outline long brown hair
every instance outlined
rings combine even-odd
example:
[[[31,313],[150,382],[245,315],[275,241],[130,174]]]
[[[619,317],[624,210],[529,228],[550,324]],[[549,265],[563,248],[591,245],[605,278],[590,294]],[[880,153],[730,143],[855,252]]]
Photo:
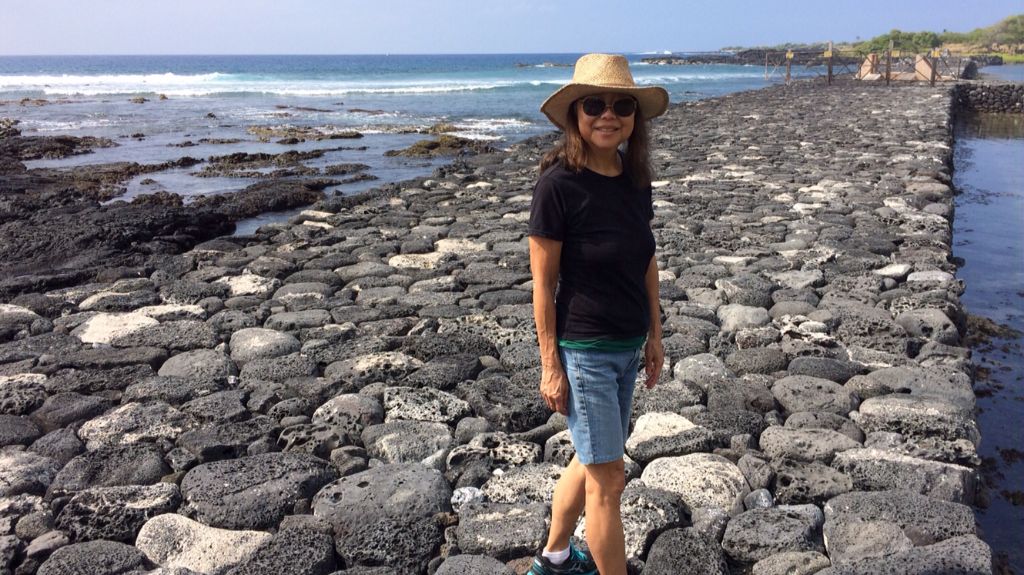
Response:
[[[576,104],[574,101],[569,107],[567,121],[563,131],[563,136],[543,157],[540,164],[540,171],[543,172],[553,165],[560,164],[566,168],[578,173],[586,166],[589,150],[579,131]],[[650,185],[653,178],[650,160],[647,124],[638,106],[634,114],[634,128],[626,144],[624,155],[624,168],[636,189],[643,189]]]

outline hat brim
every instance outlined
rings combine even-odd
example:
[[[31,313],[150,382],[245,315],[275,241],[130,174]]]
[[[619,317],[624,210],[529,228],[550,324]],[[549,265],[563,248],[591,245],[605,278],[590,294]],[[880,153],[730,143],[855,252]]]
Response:
[[[550,121],[558,127],[564,130],[568,119],[569,106],[577,100],[590,95],[608,93],[619,93],[628,94],[636,98],[644,119],[650,119],[664,114],[668,107],[669,99],[667,91],[659,86],[616,86],[574,83],[569,83],[562,87],[545,100],[540,109]]]

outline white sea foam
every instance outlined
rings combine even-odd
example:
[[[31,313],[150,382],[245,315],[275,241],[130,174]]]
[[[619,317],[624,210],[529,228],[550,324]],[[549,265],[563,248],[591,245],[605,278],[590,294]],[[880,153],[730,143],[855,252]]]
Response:
[[[59,132],[86,129],[103,128],[118,124],[110,118],[92,118],[72,121],[57,121],[34,119],[27,119],[23,120],[20,126],[24,131],[33,130],[39,132]]]
[[[194,97],[250,93],[302,97],[325,97],[355,94],[436,94],[440,93],[484,91],[533,84],[527,81],[491,79],[460,80],[415,78],[405,81],[363,81],[347,79],[301,79],[215,73],[190,75],[163,74],[85,75],[0,75],[0,93],[41,92],[47,96],[76,95],[84,96],[146,94],[164,94],[170,97]]]

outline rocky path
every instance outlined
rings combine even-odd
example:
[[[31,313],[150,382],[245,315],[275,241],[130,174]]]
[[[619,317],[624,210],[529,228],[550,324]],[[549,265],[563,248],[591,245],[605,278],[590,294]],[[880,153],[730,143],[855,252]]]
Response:
[[[572,452],[563,417],[551,415],[537,396],[538,358],[533,330],[525,222],[543,139],[459,162],[429,179],[353,206],[326,200],[289,224],[264,227],[254,236],[208,240],[185,254],[151,258],[146,277],[123,277],[114,269],[99,283],[19,295],[0,305],[0,518],[0,573],[37,574],[473,574],[522,573],[545,533],[551,488]],[[623,509],[630,563],[645,575],[692,573],[991,573],[991,554],[974,525],[978,435],[959,284],[951,260],[950,97],[942,88],[796,84],[675,107],[655,127],[656,227],[668,366],[658,387],[637,394]]]

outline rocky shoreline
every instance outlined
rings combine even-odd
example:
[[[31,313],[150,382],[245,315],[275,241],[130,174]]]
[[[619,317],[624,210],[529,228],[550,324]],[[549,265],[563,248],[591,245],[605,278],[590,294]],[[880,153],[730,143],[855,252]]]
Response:
[[[393,186],[361,199],[327,198],[287,224],[265,226],[251,236],[217,238],[201,225],[186,253],[159,252],[124,263],[96,261],[88,283],[23,281],[4,293],[0,314],[0,574],[305,574],[328,575],[523,573],[545,532],[551,487],[572,453],[563,418],[548,412],[535,391],[540,371],[533,329],[525,225],[537,161],[552,139],[537,138],[502,151],[461,158],[428,178]],[[947,87],[797,84],[675,106],[654,126],[655,216],[668,366],[658,387],[637,394],[623,511],[631,569],[645,575],[688,573],[992,573],[991,551],[977,533],[971,505],[979,502],[972,365],[963,341],[966,322],[951,254],[951,96]]]

